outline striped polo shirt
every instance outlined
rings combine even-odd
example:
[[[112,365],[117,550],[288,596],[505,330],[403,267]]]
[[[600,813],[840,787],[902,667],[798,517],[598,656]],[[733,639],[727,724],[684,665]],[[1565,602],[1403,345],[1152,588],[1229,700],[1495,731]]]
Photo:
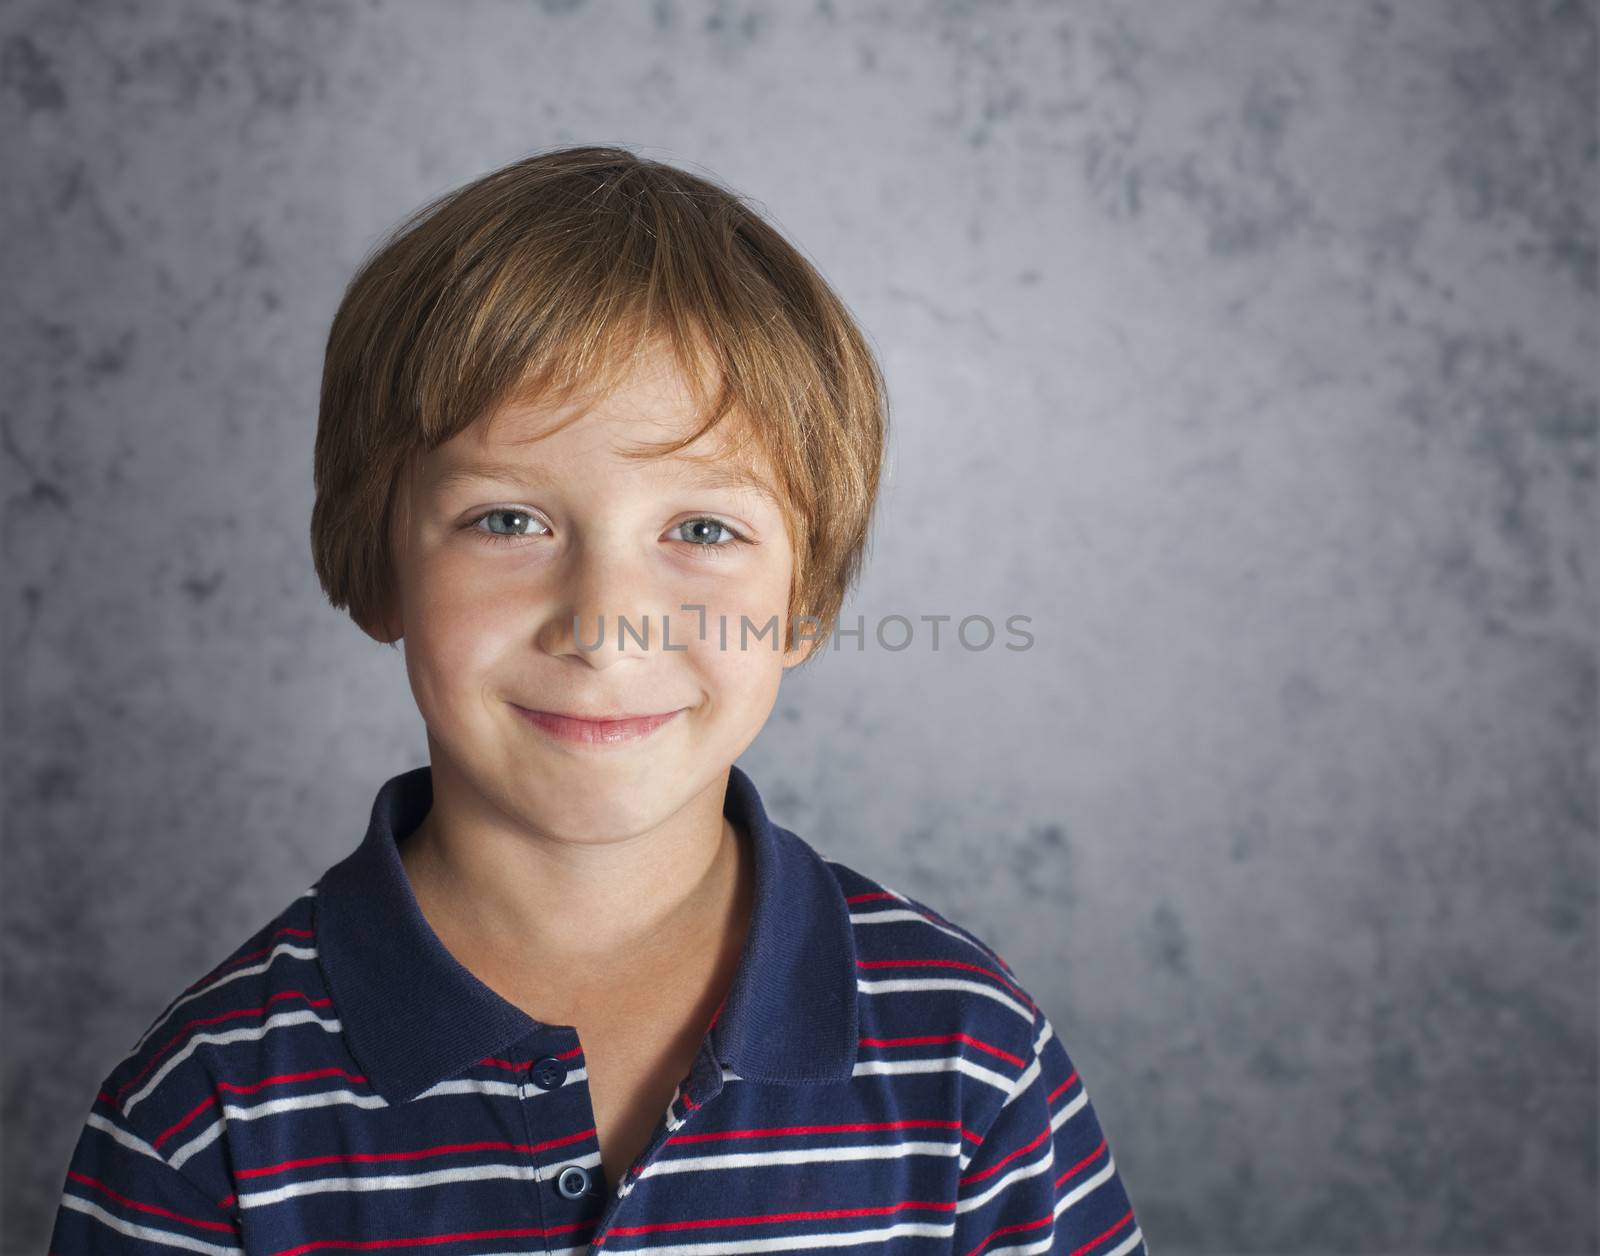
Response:
[[[441,1256],[646,1251],[661,1256],[780,1252],[1129,1255],[1147,1248],[1085,1085],[1048,1017],[990,945],[928,907],[828,857],[768,817],[752,780],[733,765],[723,810],[753,850],[756,885],[751,919],[734,978],[648,1144],[619,1182],[608,1181],[601,1164],[582,1041],[575,1026],[540,1023],[481,982],[446,949],[419,910],[398,851],[432,805],[431,767],[401,772],[380,787],[361,844],[164,1010],[102,1082],[70,1161],[51,1240],[52,1256],[185,1252],[266,1256],[377,1251]]]

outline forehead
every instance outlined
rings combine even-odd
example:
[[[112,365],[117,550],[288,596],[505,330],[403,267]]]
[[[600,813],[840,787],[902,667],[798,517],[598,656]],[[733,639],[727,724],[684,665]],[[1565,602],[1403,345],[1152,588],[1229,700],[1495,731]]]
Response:
[[[650,452],[650,445],[686,437],[695,429],[690,416],[641,415],[615,403],[580,405],[552,413],[529,407],[508,407],[487,416],[423,457],[424,479],[436,492],[484,480],[536,485],[556,482],[573,463],[599,459],[673,485],[752,490],[776,501],[767,463],[741,429],[742,417],[734,414],[684,448],[668,453]]]
[[[504,481],[534,485],[556,481],[576,464],[608,463],[617,470],[666,484],[751,490],[779,505],[769,462],[746,412],[736,405],[719,424],[682,449],[662,454],[657,447],[692,436],[704,419],[700,407],[708,393],[696,394],[674,355],[659,340],[651,340],[628,359],[628,369],[603,371],[595,388],[567,387],[550,396],[516,393],[422,458],[425,481],[437,492],[475,481]],[[715,381],[700,380],[703,389]]]
[[[479,455],[460,455],[435,465],[427,479],[432,489],[437,492],[478,483],[494,482],[536,486],[552,484],[560,479],[560,468],[540,461],[536,455],[521,459]],[[699,458],[689,459],[681,453],[631,461],[664,480],[686,486],[748,490],[776,500],[766,477],[758,470],[734,459]]]

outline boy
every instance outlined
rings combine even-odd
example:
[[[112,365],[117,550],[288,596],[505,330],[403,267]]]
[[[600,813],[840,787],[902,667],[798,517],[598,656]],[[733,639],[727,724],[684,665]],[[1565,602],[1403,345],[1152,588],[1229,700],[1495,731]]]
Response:
[[[810,264],[737,197],[699,177],[612,147],[548,151],[486,176],[422,209],[363,264],[335,317],[328,344],[315,453],[314,561],[329,598],[380,643],[401,643],[431,759],[380,787],[362,843],[165,1010],[104,1082],[73,1155],[52,1240],[54,1254],[424,1249],[439,1254],[630,1252],[1145,1253],[1142,1235],[1085,1089],[1051,1023],[999,956],[976,936],[770,822],[753,782],[735,763],[770,714],[783,675],[825,643],[862,561],[888,418],[880,370],[851,317]]]

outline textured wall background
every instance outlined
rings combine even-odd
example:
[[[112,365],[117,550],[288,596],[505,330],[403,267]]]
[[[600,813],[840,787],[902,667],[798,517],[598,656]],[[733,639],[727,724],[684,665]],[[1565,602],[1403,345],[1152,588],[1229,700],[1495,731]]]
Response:
[[[1597,1248],[1597,611],[1596,4],[1535,2],[745,3],[17,3],[0,13],[4,539],[4,1250],[42,1252],[69,1154],[97,1081],[163,1004],[358,842],[378,783],[427,756],[401,661],[325,607],[309,559],[310,463],[323,335],[346,278],[376,236],[429,196],[537,148],[603,140],[705,169],[758,199],[835,283],[881,348],[896,406],[891,473],[859,612],[870,642],[793,681],[745,762],[778,818],[821,849],[940,907],[996,944],[1047,1008],[1086,1078],[1155,1252],[1593,1252]],[[1032,615],[1036,646],[1025,653],[871,645],[880,615]]]

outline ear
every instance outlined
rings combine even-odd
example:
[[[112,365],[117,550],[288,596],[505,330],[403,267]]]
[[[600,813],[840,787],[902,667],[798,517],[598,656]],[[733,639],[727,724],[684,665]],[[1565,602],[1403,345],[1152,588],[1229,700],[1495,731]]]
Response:
[[[392,607],[383,607],[361,616],[352,611],[352,617],[361,630],[380,644],[392,644],[403,638],[403,623],[400,617]]]

